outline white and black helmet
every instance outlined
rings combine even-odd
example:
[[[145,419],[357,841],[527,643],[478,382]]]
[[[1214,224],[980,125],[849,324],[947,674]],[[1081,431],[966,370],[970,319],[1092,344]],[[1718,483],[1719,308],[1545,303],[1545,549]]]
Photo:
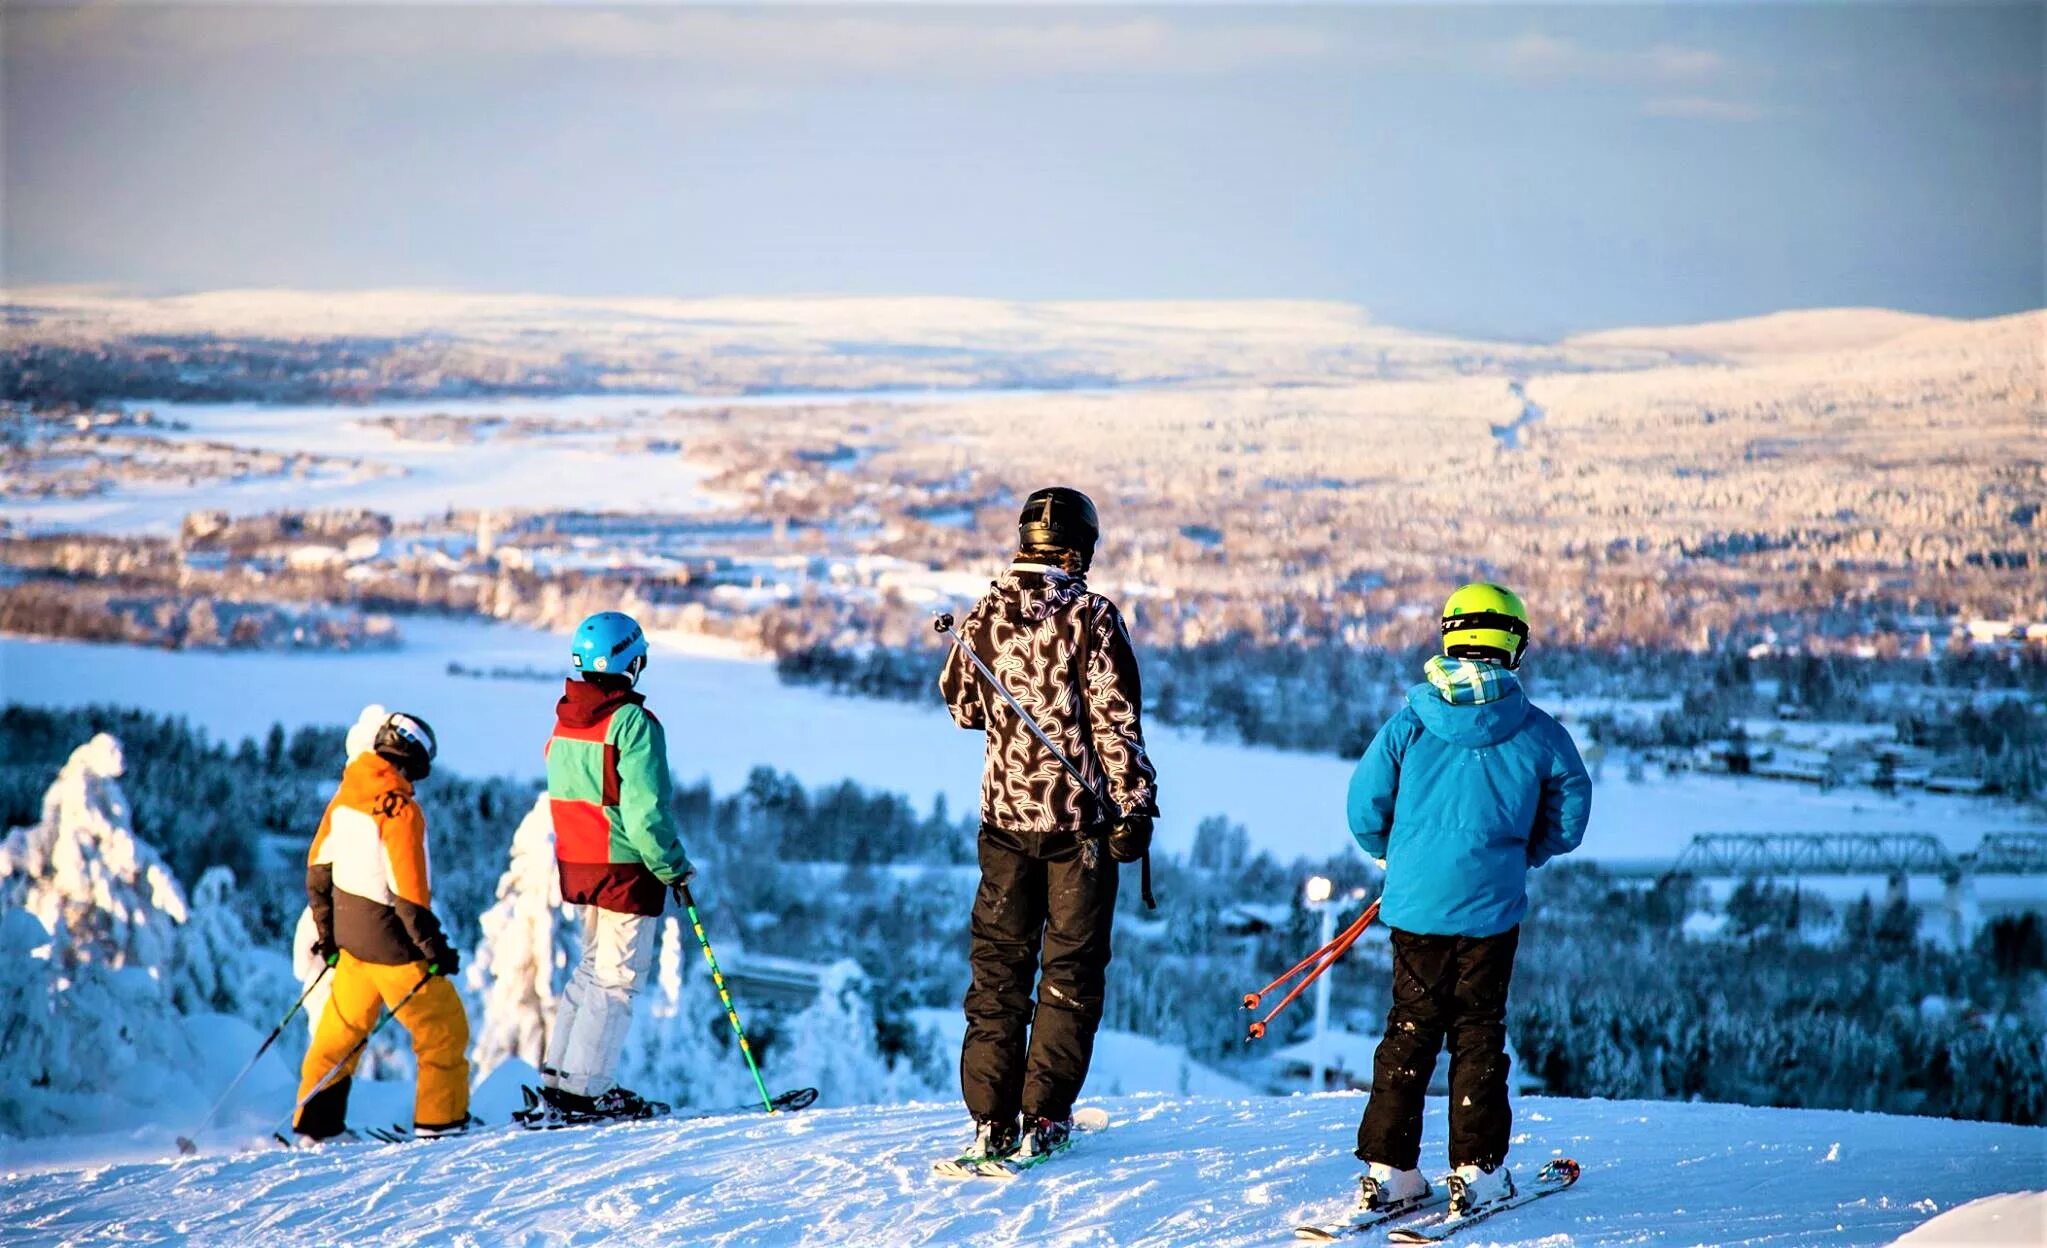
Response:
[[[418,716],[400,712],[389,715],[378,729],[372,747],[373,751],[398,766],[408,778],[415,780],[427,777],[437,753],[437,742],[431,727]]]

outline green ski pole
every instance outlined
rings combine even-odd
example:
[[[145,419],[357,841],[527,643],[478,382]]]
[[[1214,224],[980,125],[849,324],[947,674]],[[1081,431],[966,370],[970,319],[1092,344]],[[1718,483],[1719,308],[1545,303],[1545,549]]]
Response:
[[[767,1090],[721,970],[706,934],[688,884],[684,882],[676,886],[677,895],[684,905],[694,933],[706,959],[718,995],[760,1095],[765,1110],[772,1115],[777,1109]]]

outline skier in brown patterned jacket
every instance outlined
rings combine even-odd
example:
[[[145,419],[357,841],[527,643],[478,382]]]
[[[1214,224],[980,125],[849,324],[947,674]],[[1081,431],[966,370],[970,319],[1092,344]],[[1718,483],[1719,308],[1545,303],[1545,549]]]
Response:
[[[972,982],[964,1003],[968,1026],[961,1058],[962,1094],[978,1128],[972,1156],[992,1159],[1052,1152],[1065,1141],[1100,1023],[1120,862],[1138,861],[1149,848],[1157,781],[1142,740],[1140,676],[1130,636],[1116,605],[1085,586],[1100,527],[1092,501],[1074,489],[1054,488],[1033,493],[1022,511],[1016,560],[960,625],[958,638],[983,660],[1097,791],[1107,791],[1113,810],[1068,773],[956,646],[950,649],[939,683],[957,725],[986,733],[979,854],[981,877],[971,921]]]

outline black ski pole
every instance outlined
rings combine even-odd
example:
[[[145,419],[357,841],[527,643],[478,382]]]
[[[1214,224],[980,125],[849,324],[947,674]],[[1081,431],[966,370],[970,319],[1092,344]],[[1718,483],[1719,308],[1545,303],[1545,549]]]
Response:
[[[283,1018],[262,1042],[255,1053],[219,1097],[203,1120],[188,1134],[177,1137],[176,1144],[180,1154],[191,1155],[197,1152],[196,1137],[209,1127],[239,1085],[253,1069],[263,1055],[281,1035],[315,989],[332,969],[331,965],[323,964],[318,973]]]
[[[382,1027],[401,1012],[405,1005],[435,977],[431,970],[394,1006],[371,1026],[349,1052],[333,1065],[313,1088],[297,1101],[277,1135],[282,1138],[284,1129],[291,1129],[295,1124],[298,1113],[316,1096],[334,1082],[335,1076],[362,1052]]]
[[[1020,721],[1063,767],[1104,809],[1121,815],[1120,809],[1110,797],[1087,778],[1077,766],[1056,744],[986,663],[964,640],[956,629],[953,614],[940,612],[934,619],[934,630],[945,635],[971,662],[987,682],[1017,716]],[[1151,891],[1149,851],[1147,850],[1142,865],[1141,892],[1148,908],[1157,909]]]

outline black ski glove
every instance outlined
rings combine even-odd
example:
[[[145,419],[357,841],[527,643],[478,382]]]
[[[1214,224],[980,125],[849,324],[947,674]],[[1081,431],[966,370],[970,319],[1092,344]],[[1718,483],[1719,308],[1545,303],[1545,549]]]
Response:
[[[1120,863],[1136,862],[1149,852],[1153,831],[1153,818],[1146,815],[1129,815],[1118,820],[1112,827],[1108,837],[1108,847],[1111,858]]]
[[[337,966],[340,952],[338,944],[330,937],[324,937],[317,940],[313,948],[313,954],[324,966],[331,968]]]
[[[460,956],[453,947],[444,945],[427,951],[427,973],[431,976],[451,977],[459,972],[461,964]]]

